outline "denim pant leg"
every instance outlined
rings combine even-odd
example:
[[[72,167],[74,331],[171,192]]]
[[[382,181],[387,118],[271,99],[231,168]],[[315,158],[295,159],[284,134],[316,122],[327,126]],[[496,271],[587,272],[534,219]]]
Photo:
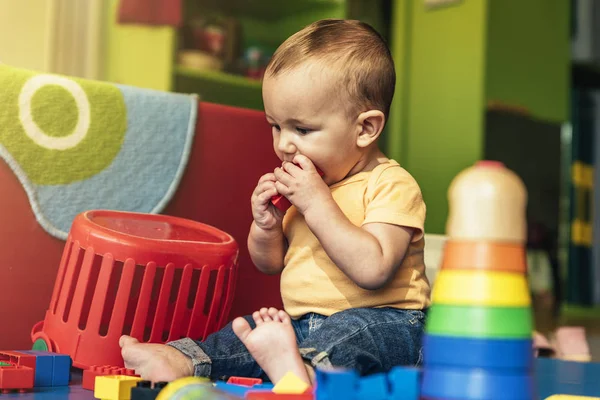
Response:
[[[299,346],[302,357],[316,367],[326,368],[331,367],[338,367],[354,369],[362,375],[385,371],[399,365],[420,365],[422,357],[421,339],[425,323],[425,312],[418,310],[408,310],[388,308],[355,308],[340,312],[323,319],[319,327],[310,333],[307,339],[301,342]]]
[[[266,376],[250,354],[245,346],[238,338],[233,331],[231,321],[222,329],[210,335],[202,342],[186,338],[167,343],[171,346],[179,350],[191,358],[194,366],[194,376],[208,377],[213,380],[221,379],[225,380],[232,376],[240,376],[266,379]],[[251,316],[243,317],[248,321],[252,329],[256,327],[255,323]]]

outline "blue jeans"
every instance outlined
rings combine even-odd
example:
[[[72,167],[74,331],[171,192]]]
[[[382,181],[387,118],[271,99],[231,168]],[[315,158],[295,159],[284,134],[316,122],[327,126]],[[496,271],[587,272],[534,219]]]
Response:
[[[421,338],[425,322],[425,312],[418,310],[409,310],[389,308],[355,308],[342,311],[328,317],[312,313],[307,314],[297,320],[292,320],[300,353],[303,359],[315,368],[326,368],[337,367],[355,369],[361,375],[387,371],[398,365],[419,365],[422,360]],[[196,376],[204,376],[213,379],[226,379],[231,376],[253,377],[266,379],[266,375],[234,333],[230,323],[221,330],[207,337],[205,341],[201,342],[185,338],[168,344],[181,351],[192,359]],[[251,316],[245,317],[253,329],[255,325]]]

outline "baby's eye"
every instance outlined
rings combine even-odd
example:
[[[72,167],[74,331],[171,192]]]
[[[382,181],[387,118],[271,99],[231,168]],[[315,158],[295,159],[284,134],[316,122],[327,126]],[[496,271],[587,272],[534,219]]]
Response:
[[[312,131],[311,130],[307,128],[296,127],[297,132],[303,135],[308,134],[308,133]]]
[[[270,125],[272,126],[272,128],[278,131],[280,131],[280,126],[275,124]]]

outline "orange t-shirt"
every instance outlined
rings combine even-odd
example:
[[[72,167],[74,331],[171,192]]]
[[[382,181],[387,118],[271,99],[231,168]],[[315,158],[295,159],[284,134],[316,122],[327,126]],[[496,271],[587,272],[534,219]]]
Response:
[[[345,309],[364,307],[391,307],[407,309],[423,309],[430,305],[430,286],[425,274],[423,237],[426,208],[419,186],[412,176],[394,160],[390,160],[367,172],[361,172],[331,186],[332,196],[345,215],[358,227],[368,223],[385,223],[414,228],[415,232],[405,257],[392,280],[383,288],[375,290],[361,289],[334,264],[295,207],[290,207],[283,220],[284,233],[289,243],[281,278],[281,291],[285,311],[294,319],[311,312],[328,316]]]

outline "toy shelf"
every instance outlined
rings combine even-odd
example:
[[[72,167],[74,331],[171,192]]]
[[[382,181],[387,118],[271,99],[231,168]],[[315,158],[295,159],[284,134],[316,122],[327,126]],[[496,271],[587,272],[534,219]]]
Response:
[[[211,102],[260,110],[263,110],[262,95],[261,90],[262,86],[261,82],[241,76],[219,71],[200,70],[179,65],[175,66],[174,77],[174,85],[181,92],[200,94],[201,100]]]

